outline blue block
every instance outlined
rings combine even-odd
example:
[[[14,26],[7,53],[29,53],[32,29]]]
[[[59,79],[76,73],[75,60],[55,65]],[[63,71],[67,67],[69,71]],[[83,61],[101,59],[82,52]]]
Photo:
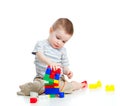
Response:
[[[51,68],[47,68],[46,70],[46,74],[49,74],[49,76],[51,72]]]
[[[64,98],[64,92],[59,92],[59,96],[60,98]]]
[[[60,78],[60,74],[56,74],[55,77],[56,80],[59,80]]]
[[[45,88],[45,89],[44,93],[47,94],[59,94],[59,88]]]

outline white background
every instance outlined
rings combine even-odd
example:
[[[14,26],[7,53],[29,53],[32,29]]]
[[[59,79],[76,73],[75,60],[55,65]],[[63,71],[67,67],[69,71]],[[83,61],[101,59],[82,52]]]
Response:
[[[68,55],[70,62],[70,67],[74,74],[73,80],[81,81],[86,80],[90,83],[93,83],[100,79],[103,85],[108,84],[114,84],[120,97],[120,73],[119,75],[120,67],[120,4],[119,0],[77,0],[79,1],[73,0],[34,0],[1,0],[0,3],[0,85],[1,83],[0,90],[0,94],[2,98],[2,102],[8,104],[13,103],[16,93],[19,89],[18,87],[19,85],[32,80],[35,75],[34,57],[31,53],[35,45],[38,40],[42,40],[47,38],[49,34],[49,29],[55,20],[61,17],[65,17],[70,19],[73,23],[75,32],[73,36],[67,44],[65,45],[67,49]]]

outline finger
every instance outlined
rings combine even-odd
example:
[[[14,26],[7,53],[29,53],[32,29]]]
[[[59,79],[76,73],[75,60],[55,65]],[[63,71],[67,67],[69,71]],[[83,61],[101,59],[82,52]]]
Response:
[[[51,64],[50,66],[51,70],[53,67]]]
[[[71,73],[68,71],[67,74],[68,75],[70,76]]]
[[[56,67],[54,66],[52,67],[55,72],[56,68]]]
[[[71,80],[72,77],[73,75],[71,72],[69,76]]]

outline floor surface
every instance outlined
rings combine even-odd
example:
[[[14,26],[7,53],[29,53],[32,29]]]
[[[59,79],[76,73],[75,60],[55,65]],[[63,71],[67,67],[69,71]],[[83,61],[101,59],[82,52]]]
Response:
[[[73,105],[77,106],[81,106],[79,105],[86,106],[120,106],[119,97],[120,99],[120,93],[117,93],[117,91],[110,93],[105,92],[105,91],[102,87],[101,89],[91,90],[90,89],[80,90],[76,91],[71,94],[66,94],[64,98],[48,98],[48,96],[44,95],[40,95],[38,99],[38,102],[33,104],[32,105],[29,101],[30,97],[28,96],[19,96],[15,94],[11,96],[6,97],[6,99],[9,99],[5,101],[7,102],[4,102],[4,106],[10,106],[8,105],[13,106],[11,105],[16,106],[75,106]],[[2,102],[5,100],[4,98]]]

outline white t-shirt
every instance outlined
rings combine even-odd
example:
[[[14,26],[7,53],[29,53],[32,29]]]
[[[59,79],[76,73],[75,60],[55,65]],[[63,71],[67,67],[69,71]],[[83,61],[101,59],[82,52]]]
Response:
[[[34,50],[33,50],[32,54],[36,54],[37,52],[41,52],[42,53],[47,57],[51,59],[51,61],[58,63],[60,63],[64,68],[64,66],[68,66],[69,64],[68,57],[67,56],[66,49],[64,47],[59,49],[55,49],[49,44],[48,40],[44,40],[42,41],[38,41],[36,45],[35,46]],[[35,61],[34,61],[36,68],[36,75],[37,73],[36,77],[43,77],[45,73],[47,66],[47,65],[42,62],[43,61],[38,60],[37,56],[35,56]],[[64,73],[64,70],[63,71]]]

